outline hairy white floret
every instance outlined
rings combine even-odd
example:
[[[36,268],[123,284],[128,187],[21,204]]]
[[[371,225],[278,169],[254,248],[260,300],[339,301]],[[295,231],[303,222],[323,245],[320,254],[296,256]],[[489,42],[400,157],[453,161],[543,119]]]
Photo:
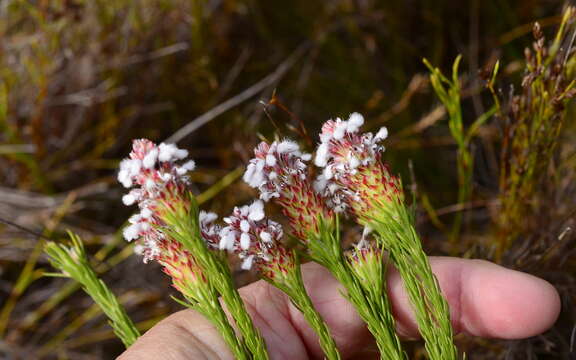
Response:
[[[247,250],[250,248],[251,238],[250,240],[250,235],[245,232],[241,234],[240,239],[240,245],[241,249],[246,250]]]
[[[172,160],[175,153],[178,149],[174,144],[170,144],[161,143],[158,147],[159,151],[158,160],[162,162],[167,162]]]
[[[281,154],[286,153],[299,152],[299,148],[298,144],[292,141],[288,140],[285,140],[277,144],[277,152]]]
[[[343,138],[346,132],[347,128],[347,122],[342,121],[339,117],[335,125],[334,131],[332,135],[334,139],[339,140]]]
[[[360,127],[364,124],[364,117],[360,114],[356,112],[355,112],[350,115],[350,116],[348,120],[347,127],[347,132],[353,133],[357,132]]]
[[[223,228],[220,238],[219,249],[222,250],[227,250],[232,251],[234,247],[234,241],[236,237],[236,233],[234,231],[227,228]]]
[[[159,152],[157,148],[152,148],[146,155],[143,159],[142,162],[143,167],[149,169],[153,168],[156,164],[156,162],[158,158],[158,154]]]
[[[141,210],[140,215],[143,217],[141,218],[147,219],[151,218],[153,214],[153,211],[146,207]]]
[[[374,138],[374,140],[385,140],[388,136],[388,130],[386,127],[382,127],[377,133]]]
[[[252,267],[253,262],[254,258],[254,255],[248,255],[243,261],[241,266],[242,270],[250,270]]]
[[[277,161],[275,156],[271,154],[268,154],[266,157],[266,165],[269,166],[275,166]]]
[[[256,200],[250,205],[249,210],[248,218],[254,221],[258,221],[262,220],[265,216],[264,209],[264,205],[263,201],[259,200]]]
[[[123,237],[129,242],[138,238],[141,228],[140,224],[136,223],[124,228],[123,233]]]
[[[188,150],[182,149],[178,149],[175,154],[175,157],[178,159],[183,159],[187,157],[189,153]]]
[[[214,222],[218,217],[218,215],[216,213],[212,212],[207,212],[203,210],[201,210],[199,214],[199,221],[202,223],[208,224]]]
[[[324,142],[318,146],[316,153],[315,161],[315,165],[319,167],[323,167],[327,165],[327,163],[329,156],[329,148],[328,143]]]
[[[241,220],[240,225],[240,229],[245,233],[249,231],[250,229],[250,225],[248,221],[246,220]]]
[[[196,165],[195,161],[194,160],[190,160],[188,161],[182,165],[182,168],[186,169],[188,171],[193,171],[195,169]]]
[[[130,194],[127,194],[122,197],[122,202],[125,204],[123,205],[129,206],[133,205],[136,201],[137,200],[135,196],[133,194],[129,193]]]
[[[261,239],[265,242],[270,242],[272,241],[272,237],[271,234],[265,231],[262,231],[259,235]]]

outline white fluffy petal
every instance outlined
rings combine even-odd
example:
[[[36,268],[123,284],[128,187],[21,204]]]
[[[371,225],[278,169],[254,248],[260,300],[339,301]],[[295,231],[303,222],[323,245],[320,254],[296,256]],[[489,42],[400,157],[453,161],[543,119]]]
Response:
[[[350,115],[350,116],[348,120],[347,127],[347,132],[353,133],[357,132],[360,127],[364,124],[364,117],[360,114],[356,112],[355,112]]]
[[[250,235],[246,233],[242,233],[240,237],[240,247],[244,250],[248,250],[250,247],[251,240],[250,239]]]
[[[375,141],[383,140],[387,138],[388,136],[388,131],[386,127],[382,127],[377,133],[374,138]]]
[[[133,205],[136,201],[137,200],[135,196],[132,194],[131,193],[124,195],[122,198],[122,202],[127,206]]]
[[[264,209],[264,203],[260,200],[256,200],[250,205],[249,209],[249,213],[248,217],[250,220],[257,221],[263,220],[265,216]]]
[[[315,165],[319,167],[325,167],[327,164],[329,156],[328,153],[329,152],[328,143],[323,143],[318,146],[316,153],[315,161]]]
[[[158,156],[159,150],[156,148],[152,148],[146,155],[142,161],[142,164],[144,168],[150,169],[154,167],[158,158]]]
[[[242,263],[241,268],[244,270],[250,270],[252,266],[254,257],[254,255],[249,255],[251,256],[246,257]]]
[[[285,140],[279,143],[278,144],[277,149],[278,153],[289,153],[298,152],[299,150],[299,145],[293,141]]]
[[[270,242],[272,241],[272,237],[271,234],[265,231],[262,231],[259,236],[265,242]]]
[[[249,232],[250,228],[250,225],[248,221],[246,220],[242,220],[240,223],[240,229],[245,233]]]

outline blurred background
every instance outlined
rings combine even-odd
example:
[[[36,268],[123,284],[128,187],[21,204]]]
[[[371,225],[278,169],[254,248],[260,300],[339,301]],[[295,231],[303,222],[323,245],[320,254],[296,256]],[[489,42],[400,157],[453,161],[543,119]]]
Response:
[[[469,124],[494,104],[489,93],[483,90],[485,73],[500,59],[500,71],[495,86],[505,94],[520,86],[524,70],[524,49],[533,42],[532,25],[537,19],[546,38],[552,38],[561,18],[564,1],[334,0],[317,1],[197,0],[0,0],[0,281],[0,359],[112,359],[123,350],[93,302],[70,280],[42,277],[43,271],[52,271],[41,251],[43,240],[39,235],[64,241],[66,228],[81,234],[97,269],[121,300],[142,330],[182,307],[169,298],[176,293],[155,264],[143,264],[118,234],[131,211],[119,201],[124,191],[116,180],[117,162],[128,154],[132,139],[145,137],[158,142],[169,140],[188,150],[199,166],[192,176],[203,207],[225,216],[235,204],[246,203],[256,194],[239,179],[258,138],[298,137],[310,152],[322,122],[357,111],[366,117],[365,129],[373,131],[386,124],[390,131],[385,159],[416,192],[419,231],[429,254],[483,258],[548,279],[562,292],[564,310],[556,326],[544,335],[521,341],[482,340],[459,336],[458,343],[470,359],[576,359],[574,344],[576,269],[573,225],[576,207],[574,200],[574,108],[570,106],[552,154],[540,173],[545,177],[526,201],[536,205],[524,214],[513,244],[498,252],[501,151],[506,121],[492,117],[481,128],[469,147],[475,159],[471,197],[464,204],[457,200],[456,146],[448,127],[446,111],[431,89],[423,57],[449,74],[455,57],[462,53],[461,78],[464,125]],[[457,215],[465,219],[458,240],[449,246],[449,227]],[[420,343],[411,344],[411,357],[424,358]],[[238,273],[239,285],[253,280],[250,274]],[[345,233],[353,239],[360,231],[352,226]]]

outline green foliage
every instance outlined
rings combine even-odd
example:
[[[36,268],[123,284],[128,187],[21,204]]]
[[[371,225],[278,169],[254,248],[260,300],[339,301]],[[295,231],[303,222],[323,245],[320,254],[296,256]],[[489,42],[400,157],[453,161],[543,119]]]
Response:
[[[458,204],[463,204],[469,201],[472,194],[473,183],[474,159],[470,147],[470,143],[479,130],[481,126],[495,114],[498,109],[494,106],[475,120],[467,130],[464,129],[461,104],[461,90],[458,72],[461,56],[459,55],[455,60],[452,67],[452,75],[450,79],[443,75],[440,69],[433,67],[427,59],[423,59],[424,64],[427,66],[430,72],[430,81],[434,89],[436,94],[447,110],[449,118],[448,122],[449,126],[450,132],[456,143],[457,147],[458,200]],[[457,212],[450,237],[453,254],[457,253],[458,248],[456,243],[459,239],[463,220],[463,212]],[[492,74],[492,80],[496,77],[498,69],[498,62]]]
[[[134,324],[116,297],[110,290],[102,280],[98,278],[91,266],[86,254],[82,241],[78,235],[69,232],[71,242],[70,246],[59,244],[52,242],[47,242],[44,249],[49,258],[51,263],[60,273],[46,275],[58,276],[71,278],[81,284],[84,290],[94,301],[106,315],[109,319],[109,322],[115,333],[122,341],[127,348],[134,343],[140,335]]]
[[[414,308],[419,330],[425,342],[425,347],[430,360],[457,360],[458,352],[453,340],[453,334],[448,303],[442,294],[437,280],[431,269],[428,258],[422,248],[420,240],[414,227],[414,214],[404,203],[393,201],[393,204],[379,207],[379,216],[370,222],[370,226],[376,231],[379,244],[390,252],[390,258],[398,270],[402,278],[411,303]]]
[[[255,359],[268,359],[268,355],[263,338],[253,323],[235,286],[224,254],[216,254],[208,249],[204,241],[201,237],[198,220],[199,216],[199,210],[196,198],[189,192],[187,199],[180,199],[169,203],[165,202],[160,205],[163,209],[159,210],[166,225],[162,230],[166,236],[179,242],[195,259],[202,269],[202,274],[221,297],[233,319],[242,337],[242,341]]]

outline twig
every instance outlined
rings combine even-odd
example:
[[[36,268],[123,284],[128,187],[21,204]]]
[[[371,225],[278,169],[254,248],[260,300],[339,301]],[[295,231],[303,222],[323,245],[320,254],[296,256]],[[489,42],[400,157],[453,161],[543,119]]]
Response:
[[[306,42],[300,46],[283,62],[277,67],[275,71],[265,77],[258,82],[237,95],[221,103],[195,119],[177,131],[164,141],[168,143],[177,143],[207,123],[211,121],[223,113],[235,107],[254,96],[283,77],[283,76],[300,58],[310,46],[311,42]]]
[[[3,223],[9,226],[13,227],[30,234],[38,238],[42,238],[46,240],[54,240],[50,238],[45,236],[40,233],[22,226],[8,220],[6,220],[2,218],[0,218],[0,223]]]

